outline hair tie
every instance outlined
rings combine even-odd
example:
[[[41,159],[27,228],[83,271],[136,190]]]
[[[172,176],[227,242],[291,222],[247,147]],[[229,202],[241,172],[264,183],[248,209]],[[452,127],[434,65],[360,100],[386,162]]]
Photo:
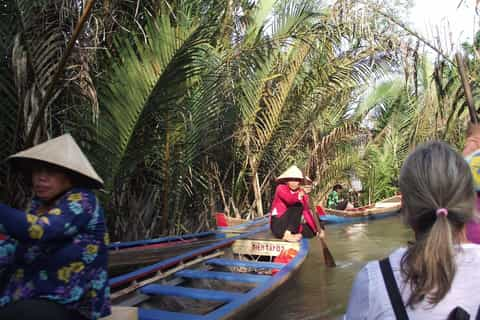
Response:
[[[440,208],[436,210],[436,215],[437,217],[441,215],[445,216],[446,218],[448,214],[448,210],[445,208]]]

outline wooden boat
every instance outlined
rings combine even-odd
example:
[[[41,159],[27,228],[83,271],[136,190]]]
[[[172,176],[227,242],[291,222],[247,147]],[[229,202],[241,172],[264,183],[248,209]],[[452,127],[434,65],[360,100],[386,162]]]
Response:
[[[328,224],[339,223],[351,223],[371,219],[378,219],[388,217],[399,213],[401,205],[401,196],[397,195],[398,196],[391,197],[378,202],[372,205],[343,210],[339,210],[324,208],[325,214],[319,217],[323,222]]]
[[[244,318],[256,309],[263,300],[269,297],[298,270],[307,256],[309,245],[306,239],[296,243],[280,241],[272,236],[266,224],[255,229],[179,255],[126,274],[109,279],[113,306],[135,307],[137,311],[139,319],[148,320],[167,319],[190,320],[198,320]],[[279,257],[286,257],[280,252],[292,254],[291,260],[279,262]]]
[[[250,220],[230,217],[220,212],[215,215],[216,217],[217,231],[222,233],[226,235],[227,237],[242,233],[250,231],[261,226],[263,226],[269,223],[269,215],[264,216],[254,219]]]
[[[195,233],[178,236],[173,236],[144,240],[125,242],[117,242],[109,245],[109,273],[113,275],[127,272],[139,267],[141,265],[147,265],[179,254],[220,240],[226,236],[215,232],[202,232],[200,233]]]
[[[174,236],[127,242],[117,242],[109,245],[109,271],[110,275],[116,275],[132,271],[140,266],[144,266],[179,254],[217,241],[228,236],[235,235],[249,231],[268,222],[265,217],[252,220],[240,219],[229,217],[222,213],[217,213],[217,228],[216,232],[206,232],[187,234],[179,236]]]

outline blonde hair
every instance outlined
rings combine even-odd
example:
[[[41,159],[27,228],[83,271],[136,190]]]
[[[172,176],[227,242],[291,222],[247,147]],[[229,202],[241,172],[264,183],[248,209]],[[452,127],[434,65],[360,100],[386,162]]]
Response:
[[[465,223],[472,219],[474,211],[475,195],[472,176],[468,165],[464,159],[445,142],[434,141],[418,147],[407,159],[403,165],[400,175],[400,188],[402,195],[402,212],[406,222],[415,231],[416,241],[407,250],[401,261],[401,270],[411,288],[411,294],[406,305],[412,307],[425,299],[429,303],[434,305],[441,301],[450,289],[456,270],[453,245],[459,242]],[[446,208],[449,215],[435,214],[439,208]]]

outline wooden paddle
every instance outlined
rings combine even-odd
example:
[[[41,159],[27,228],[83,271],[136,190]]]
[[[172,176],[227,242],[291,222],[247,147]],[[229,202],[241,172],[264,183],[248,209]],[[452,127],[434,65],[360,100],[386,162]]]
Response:
[[[328,267],[336,267],[336,264],[332,254],[331,253],[328,247],[326,242],[324,238],[319,238],[322,247],[325,264]],[[318,215],[316,212],[312,212],[313,219],[316,227],[319,232],[321,229],[321,225],[319,220]]]
[[[460,76],[466,99],[469,112],[470,118],[471,123],[476,124],[478,123],[478,120],[475,107],[474,104],[470,85],[465,64],[464,63],[462,56],[460,53],[456,53],[456,56],[457,66]]]

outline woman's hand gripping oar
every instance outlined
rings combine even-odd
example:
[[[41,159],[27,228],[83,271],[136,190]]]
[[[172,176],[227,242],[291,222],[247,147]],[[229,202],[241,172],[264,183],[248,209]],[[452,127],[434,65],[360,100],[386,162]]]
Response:
[[[312,212],[313,219],[317,230],[318,231],[317,236],[320,241],[322,248],[325,264],[328,267],[336,267],[336,264],[332,254],[331,253],[324,238],[324,230],[322,230],[319,218],[316,212]]]

